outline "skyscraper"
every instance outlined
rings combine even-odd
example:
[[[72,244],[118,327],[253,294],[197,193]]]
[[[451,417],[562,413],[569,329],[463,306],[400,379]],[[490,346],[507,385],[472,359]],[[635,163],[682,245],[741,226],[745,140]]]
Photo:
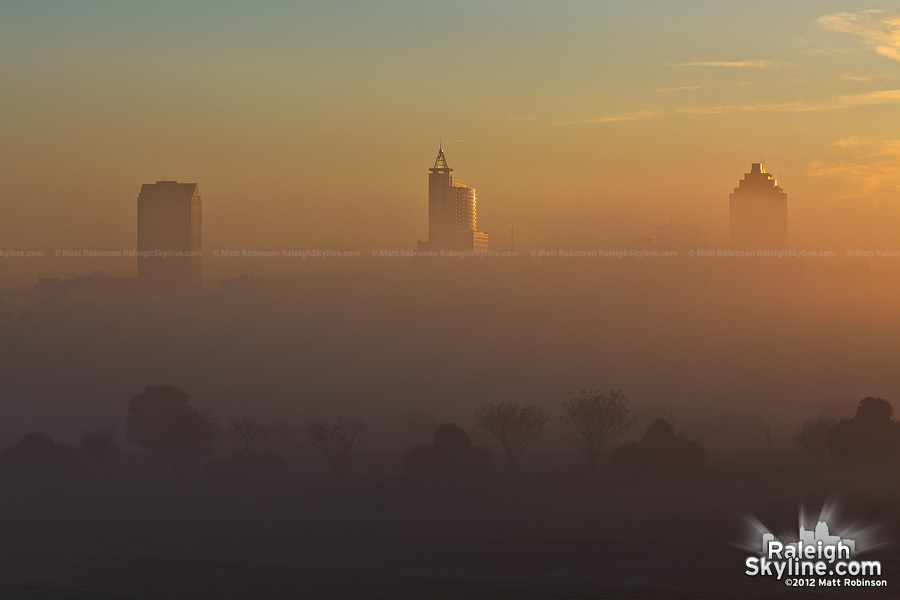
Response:
[[[766,172],[765,165],[756,162],[730,196],[730,239],[732,248],[743,250],[775,250],[788,248],[787,229],[787,196],[772,175]]]
[[[441,147],[433,168],[429,168],[428,227],[429,238],[427,242],[419,241],[419,250],[453,250],[486,251],[488,247],[488,234],[477,230],[476,194],[474,189],[453,181],[453,171],[448,165]]]
[[[137,275],[140,283],[158,287],[183,288],[199,286],[201,281],[201,198],[197,184],[172,181],[158,181],[152,184],[143,184],[137,202],[137,235],[138,257]]]

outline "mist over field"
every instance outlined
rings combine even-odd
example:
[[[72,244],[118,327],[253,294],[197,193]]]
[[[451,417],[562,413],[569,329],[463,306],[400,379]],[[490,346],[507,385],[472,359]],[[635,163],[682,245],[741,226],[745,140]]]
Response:
[[[379,2],[186,0],[0,2],[0,600],[510,599],[887,598],[900,583],[900,415],[900,243],[900,14],[882,2],[758,0],[750,4],[696,0]]]
[[[789,449],[792,430],[802,417],[852,414],[856,399],[875,392],[890,397],[899,386],[891,358],[896,352],[898,323],[894,307],[900,284],[892,270],[808,269],[801,260],[758,259],[762,266],[727,258],[515,258],[420,261],[406,270],[379,271],[375,269],[297,277],[236,279],[235,288],[209,289],[172,297],[104,292],[92,297],[76,291],[43,292],[23,287],[3,295],[3,380],[2,431],[9,441],[37,426],[70,441],[94,423],[120,426],[126,401],[149,384],[171,383],[185,389],[194,403],[227,419],[248,412],[299,423],[312,416],[352,414],[377,423],[370,444],[391,444],[401,422],[417,414],[435,423],[448,420],[470,423],[473,411],[486,402],[523,401],[554,411],[569,394],[586,389],[621,389],[646,416],[672,416],[682,425],[731,415],[771,428],[775,446]],[[765,438],[734,438],[732,451],[764,450]]]

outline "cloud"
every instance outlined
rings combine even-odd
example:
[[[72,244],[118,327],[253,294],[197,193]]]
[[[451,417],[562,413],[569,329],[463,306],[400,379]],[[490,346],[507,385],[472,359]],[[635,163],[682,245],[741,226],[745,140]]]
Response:
[[[900,189],[900,140],[889,140],[879,145],[870,162],[813,162],[808,165],[806,175],[813,177],[836,179],[844,189],[843,197],[861,197],[885,195],[894,198]]]
[[[850,136],[848,137],[840,138],[834,141],[831,145],[838,147],[847,148],[853,148],[858,147],[864,144],[867,144],[869,140],[862,140],[856,136]]]
[[[813,55],[842,55],[849,54],[850,50],[843,48],[818,48],[812,49],[804,50],[803,53]]]
[[[843,105],[839,107],[866,106],[884,104],[889,104],[900,103],[900,89],[875,91],[857,94],[842,96],[837,100]]]
[[[466,139],[459,139],[457,140],[452,140],[444,143],[450,144],[468,142],[470,140]]]
[[[765,60],[749,60],[745,61],[715,61],[687,62],[679,63],[678,67],[715,67],[741,69],[749,68],[762,69],[766,69],[774,67],[777,64],[773,61]]]
[[[900,104],[900,89],[882,90],[841,96],[824,101],[812,102],[799,100],[779,103],[762,103],[752,104],[687,107],[678,108],[678,112],[688,114],[709,115],[758,112],[810,112],[831,111],[857,107],[890,104]]]
[[[709,88],[714,86],[714,84],[704,84],[700,85],[690,85],[658,89],[654,91],[659,93],[663,93],[685,91],[694,91]]]
[[[861,38],[867,47],[871,48],[880,55],[900,62],[900,13],[891,13],[880,10],[868,10],[858,13],[844,12],[824,15],[817,20],[818,24],[827,30],[855,35]]]
[[[660,112],[642,110],[636,112],[624,114],[572,121],[554,123],[554,125],[592,124],[601,124],[628,121],[635,121],[661,118],[663,116]]]
[[[831,111],[861,107],[894,104],[900,104],[900,88],[890,90],[879,90],[855,94],[843,95],[820,101],[812,101],[796,100],[792,101],[748,104],[736,104],[709,106],[691,106],[678,108],[676,113],[694,115],[716,115],[742,113],[766,113],[783,112],[806,113]],[[598,124],[656,119],[669,116],[661,112],[645,110],[635,112],[587,119],[552,123],[555,125]]]

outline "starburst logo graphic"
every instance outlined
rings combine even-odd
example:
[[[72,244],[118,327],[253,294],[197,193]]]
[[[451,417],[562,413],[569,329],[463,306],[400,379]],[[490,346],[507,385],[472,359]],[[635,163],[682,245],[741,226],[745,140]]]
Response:
[[[882,545],[877,536],[878,528],[861,526],[857,523],[844,526],[837,517],[836,504],[827,502],[815,519],[806,518],[802,510],[796,534],[777,535],[769,530],[757,519],[749,516],[748,523],[752,526],[746,542],[742,546],[754,553],[745,559],[745,575],[752,577],[770,577],[788,586],[805,587],[887,587],[887,581],[882,576],[882,566],[879,560],[861,560],[856,557],[861,545],[867,550]]]

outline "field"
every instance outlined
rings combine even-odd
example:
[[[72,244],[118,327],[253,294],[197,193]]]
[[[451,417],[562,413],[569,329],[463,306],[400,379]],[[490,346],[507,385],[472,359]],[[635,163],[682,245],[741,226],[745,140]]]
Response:
[[[896,508],[900,499],[900,477],[889,473],[812,473],[805,470],[744,467],[714,468],[691,480],[627,481],[605,471],[589,478],[578,473],[495,475],[483,481],[459,483],[412,481],[398,474],[351,478],[341,486],[327,480],[290,478],[286,483],[236,488],[197,482],[185,494],[164,485],[150,489],[131,480],[58,489],[3,489],[0,519],[0,595],[5,598],[30,599],[174,598],[195,599],[283,598],[412,599],[435,598],[891,598],[893,586],[900,585],[900,552],[889,545],[871,550],[866,557],[881,561],[888,589],[790,588],[772,578],[753,578],[743,575],[746,552],[735,545],[746,538],[740,516],[749,511],[779,531],[795,528],[800,501],[816,510],[827,496],[839,499],[843,516],[879,524],[883,540],[898,539]]]

